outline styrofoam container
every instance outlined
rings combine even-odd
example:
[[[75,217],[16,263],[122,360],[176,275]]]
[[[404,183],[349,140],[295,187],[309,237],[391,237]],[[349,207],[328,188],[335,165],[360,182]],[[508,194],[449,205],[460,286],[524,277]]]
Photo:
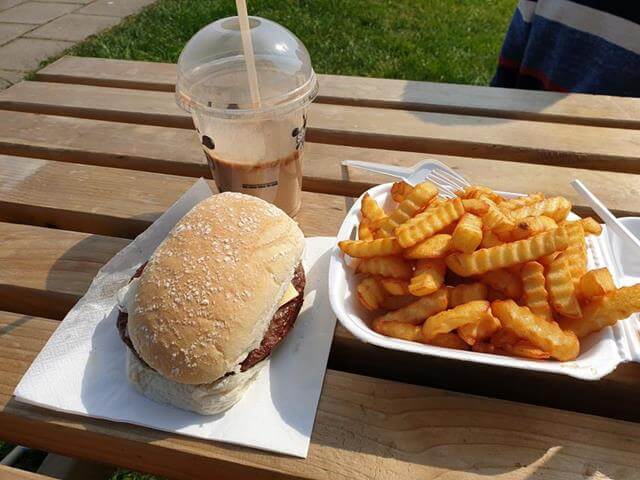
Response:
[[[377,333],[368,326],[376,314],[368,311],[361,307],[355,295],[356,277],[354,270],[347,265],[347,260],[336,245],[332,253],[329,272],[329,295],[332,308],[342,325],[361,341],[389,349],[485,364],[561,374],[585,380],[598,380],[612,371],[621,363],[631,361],[640,361],[640,323],[636,315],[582,339],[580,356],[573,361],[535,360],[452,349],[422,344],[389,337]],[[609,236],[605,227],[601,237],[587,236],[588,264],[589,269],[608,267],[619,286],[640,283],[640,255],[634,252],[627,252],[626,247],[615,236]],[[347,214],[337,236],[337,241],[349,239],[360,218],[361,196]],[[391,182],[368,190],[369,194],[388,211],[394,206],[390,193]],[[633,232],[640,235],[640,217],[623,220]],[[522,194],[499,192],[506,197],[516,197]],[[570,219],[580,218],[572,213]]]

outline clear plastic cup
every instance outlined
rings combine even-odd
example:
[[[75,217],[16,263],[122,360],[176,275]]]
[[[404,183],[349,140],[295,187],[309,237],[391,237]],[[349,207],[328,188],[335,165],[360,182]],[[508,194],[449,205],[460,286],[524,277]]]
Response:
[[[257,196],[278,206],[292,217],[298,212],[301,202],[302,156],[307,120],[308,106],[318,93],[318,83],[306,48],[293,33],[276,23],[259,17],[249,17],[251,37],[255,58],[260,105],[252,100],[238,17],[230,17],[211,23],[195,34],[185,47],[179,59],[176,98],[179,105],[191,113],[213,176],[220,191],[235,191]]]

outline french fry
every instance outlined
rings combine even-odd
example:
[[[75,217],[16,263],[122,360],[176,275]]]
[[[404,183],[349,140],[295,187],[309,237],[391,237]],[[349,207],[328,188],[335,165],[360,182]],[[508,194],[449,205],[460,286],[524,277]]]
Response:
[[[566,259],[574,284],[577,285],[581,278],[587,271],[587,254],[584,230],[580,222],[569,222],[564,226],[568,235],[568,245],[563,255]]]
[[[529,238],[488,248],[481,249],[471,253],[455,253],[448,256],[445,260],[448,267],[457,274],[465,277],[484,273],[488,271],[504,268],[536,259],[556,251],[566,248],[568,241],[567,234],[564,228],[558,228]]]
[[[476,185],[472,185],[457,193],[458,196],[463,199],[480,199],[484,197],[488,198],[495,203],[499,204],[504,201],[504,198],[499,195],[494,191],[487,187]]]
[[[501,353],[499,349],[496,348],[493,344],[486,342],[476,342],[472,347],[472,351],[479,353],[483,353],[496,354]]]
[[[548,321],[554,321],[553,314],[549,301],[549,297],[545,285],[544,267],[539,262],[529,262],[523,265],[521,272],[521,276],[523,284],[524,293],[523,300],[525,305],[535,314]]]
[[[458,334],[468,345],[472,346],[478,342],[483,342],[488,339],[497,331],[501,328],[500,321],[491,314],[488,311],[478,322],[470,323],[460,326],[457,330]]]
[[[583,312],[583,317],[579,319],[572,319],[566,318],[561,321],[562,328],[573,331],[580,339],[591,333],[596,332],[608,326],[612,326],[619,320],[625,319],[635,312],[640,311],[640,284],[628,287],[623,287],[607,293],[601,297],[595,298],[584,307]]]
[[[555,311],[565,316],[573,318],[578,318],[582,316],[582,312],[578,300],[575,289],[574,283],[571,277],[571,273],[565,255],[561,254],[548,267],[545,277],[546,278],[545,285],[549,295],[551,305]]]
[[[547,267],[563,252],[560,251],[556,251],[552,253],[551,254],[540,257],[537,261],[544,266]]]
[[[380,222],[380,228],[382,236],[390,237],[394,236],[394,231],[400,226],[404,224],[425,207],[430,200],[437,196],[438,191],[436,186],[429,182],[422,182],[415,187],[389,216]]]
[[[501,237],[504,241],[515,241],[530,237],[543,232],[557,228],[557,223],[552,218],[544,216],[540,216],[538,217],[526,217],[520,220],[516,221],[513,229],[502,234]]]
[[[412,247],[427,238],[438,232],[459,218],[465,213],[460,198],[456,198],[447,201],[431,210],[426,211],[409,220],[397,228],[396,232],[400,245],[404,248]]]
[[[513,220],[510,216],[510,212],[501,210],[493,201],[486,199],[485,200],[488,204],[488,212],[482,216],[482,222],[485,227],[493,231],[499,238],[503,239],[502,236],[515,228],[515,224]]]
[[[363,216],[359,224],[358,229],[358,240],[373,240],[374,236],[372,231],[370,227],[372,221],[368,218]]]
[[[430,342],[438,335],[451,332],[456,329],[464,325],[478,322],[490,314],[490,304],[486,301],[472,301],[441,312],[427,318],[423,325],[423,336],[426,342]]]
[[[358,285],[356,289],[356,295],[361,304],[368,310],[376,310],[380,307],[385,296],[384,290],[382,288],[375,278],[369,277],[362,280]]]
[[[455,349],[464,350],[468,350],[469,346],[457,334],[453,333],[445,333],[436,336],[428,343],[431,345]]]
[[[482,249],[483,248],[489,248],[495,246],[504,244],[505,242],[500,239],[494,232],[487,228],[488,229],[483,229],[483,237],[480,245]]]
[[[585,234],[592,234],[598,236],[602,233],[602,226],[596,220],[591,217],[586,217],[579,220],[584,230]]]
[[[418,298],[411,295],[395,296],[397,295],[390,295],[385,297],[382,303],[382,307],[387,310],[392,311],[405,307],[418,300]]]
[[[409,289],[409,282],[405,280],[396,279],[392,278],[380,278],[379,280],[381,284],[385,290],[388,294],[397,296],[408,295],[410,294]]]
[[[520,276],[521,271],[523,264],[517,264],[506,268],[506,270],[507,270],[513,274]]]
[[[391,194],[392,198],[396,203],[400,203],[405,200],[408,195],[412,192],[414,188],[410,185],[403,181],[394,182],[391,188]]]
[[[352,257],[359,258],[365,258],[380,257],[399,254],[402,252],[402,248],[395,238],[379,238],[381,239],[369,240],[345,240],[338,242],[339,248],[346,254]]]
[[[487,300],[487,287],[484,283],[461,284],[449,289],[449,307],[452,308],[462,304],[477,300]]]
[[[489,208],[489,204],[483,200],[474,198],[470,198],[468,199],[463,199],[462,202],[465,212],[473,214],[479,216],[486,214]]]
[[[444,278],[446,269],[446,265],[442,259],[420,259],[417,263],[415,272],[409,283],[409,292],[415,296],[422,296],[429,295],[441,288],[444,283]]]
[[[577,337],[573,332],[563,331],[557,323],[548,321],[535,315],[526,307],[518,306],[512,299],[503,301],[494,301],[491,305],[492,312],[500,321],[504,329],[510,330],[518,336],[529,341],[536,347],[560,361],[566,361],[574,359],[579,355],[580,345]]]
[[[460,219],[453,232],[451,243],[454,249],[466,253],[470,253],[476,250],[482,241],[483,237],[482,224],[480,217],[470,213],[465,213]]]
[[[437,196],[436,196],[429,201],[425,210],[425,211],[428,210],[433,209],[443,204],[444,200]]]
[[[362,218],[368,218],[371,223],[375,222],[387,216],[384,211],[372,197],[367,193],[365,193],[362,199],[361,204],[361,212]]]
[[[544,199],[544,194],[540,193],[535,193],[526,196],[510,199],[500,203],[499,208],[504,211],[510,211],[537,203]]]
[[[570,211],[572,206],[568,199],[561,197],[550,197],[528,206],[522,207],[511,211],[511,217],[515,220],[519,220],[527,217],[544,215],[551,218],[557,222],[564,221]]]
[[[452,235],[459,221],[459,220],[451,223],[445,227],[441,230],[440,230],[439,234],[443,234]]]
[[[422,339],[422,333],[421,326],[409,323],[396,321],[381,321],[377,319],[372,322],[372,329],[378,333],[387,336],[404,340],[420,342]]]
[[[452,235],[440,233],[432,236],[408,249],[404,250],[403,254],[405,258],[415,259],[428,258],[444,258],[452,249]]]
[[[404,279],[408,280],[413,274],[411,266],[403,258],[392,256],[387,256],[385,257],[378,257],[362,259],[358,266],[357,271],[374,275],[393,278]]]
[[[505,293],[491,288],[488,288],[487,295],[487,299],[490,303],[496,300],[504,300],[509,299]]]
[[[480,349],[485,353],[493,353],[507,355],[518,356],[526,358],[539,359],[545,359],[550,358],[550,354],[538,348],[528,341],[519,337],[511,331],[506,329],[499,330],[490,340],[490,343],[482,343]]]
[[[584,274],[580,279],[578,287],[578,293],[579,297],[587,301],[597,297],[602,296],[616,289],[612,276],[607,267],[594,270],[592,270]]]
[[[550,358],[552,356],[550,354],[540,349],[527,340],[520,340],[514,344],[507,344],[502,348],[507,354],[520,357],[541,360]]]
[[[502,328],[493,335],[490,340],[491,344],[498,348],[503,349],[507,345],[515,345],[521,339],[517,334],[510,330]]]
[[[446,289],[441,289],[428,296],[422,297],[404,307],[387,313],[379,317],[378,320],[383,321],[396,321],[410,323],[417,325],[422,324],[426,318],[444,310],[447,308],[448,300]],[[397,298],[404,298],[402,297],[394,297]]]
[[[502,293],[508,298],[518,299],[522,294],[523,288],[521,279],[518,275],[505,269],[500,269],[487,272],[478,276],[480,281],[493,289]]]

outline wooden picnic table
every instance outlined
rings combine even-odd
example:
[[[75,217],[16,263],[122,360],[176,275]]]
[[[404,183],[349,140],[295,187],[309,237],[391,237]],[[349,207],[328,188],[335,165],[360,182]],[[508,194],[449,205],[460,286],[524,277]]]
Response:
[[[336,330],[308,457],[304,460],[117,423],[66,415],[18,403],[11,398],[14,387],[66,313],[84,293],[98,269],[172,204],[199,177],[211,177],[190,117],[174,104],[175,65],[66,57],[41,70],[34,81],[21,82],[0,94],[0,438],[5,441],[175,478],[305,478],[384,479],[407,478],[604,478],[631,479],[640,476],[640,364],[624,364],[600,382],[586,382],[562,376],[477,365],[384,350],[359,342],[338,325]],[[572,177],[583,179],[617,215],[640,215],[640,100],[325,75],[320,77],[321,94],[311,108],[304,164],[303,207],[297,218],[306,235],[335,235],[345,213],[345,202],[384,178],[353,170],[347,180],[342,179],[340,161],[349,158],[409,166],[427,155],[442,160],[475,182],[510,191],[561,194],[571,198],[579,215],[593,212],[568,186]]]

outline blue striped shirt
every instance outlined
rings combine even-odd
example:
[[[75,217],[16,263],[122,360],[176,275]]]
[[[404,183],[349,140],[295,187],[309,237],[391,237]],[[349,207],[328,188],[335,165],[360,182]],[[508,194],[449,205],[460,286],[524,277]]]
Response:
[[[490,85],[503,87],[640,97],[640,0],[520,0],[505,39],[500,56],[498,69]]]

